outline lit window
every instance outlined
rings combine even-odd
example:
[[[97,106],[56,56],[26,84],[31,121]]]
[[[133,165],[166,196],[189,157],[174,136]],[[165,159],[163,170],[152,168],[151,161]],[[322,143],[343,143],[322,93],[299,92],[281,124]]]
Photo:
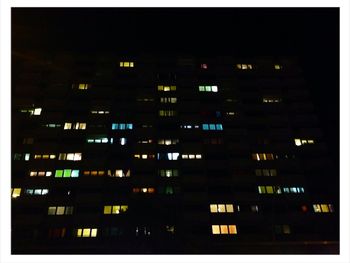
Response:
[[[273,160],[274,160],[274,155],[271,153],[253,153],[252,155],[252,159],[258,161]]]
[[[56,178],[69,177],[79,177],[79,170],[65,169],[63,170],[56,170],[55,172],[55,176]]]
[[[124,61],[119,63],[119,67],[124,68],[133,68],[134,66],[134,62],[129,61],[127,62]]]
[[[161,145],[174,145],[179,143],[179,139],[158,139],[158,144]]]
[[[236,68],[237,68],[241,70],[252,70],[253,68],[252,64],[236,64]]]
[[[234,209],[233,204],[210,204],[210,212],[213,213],[233,213],[234,211]]]
[[[139,159],[154,159],[155,157],[155,155],[153,154],[134,154],[134,158]]]
[[[306,144],[314,144],[314,140],[312,139],[301,139],[298,138],[294,139],[294,141],[296,146],[300,146]]]
[[[130,169],[124,169],[126,170],[120,169],[116,169],[112,174],[111,170],[108,170],[108,176],[113,177],[130,177],[131,173]]]
[[[91,110],[91,112],[90,110],[91,114],[101,114],[99,115],[104,114],[108,114],[111,112],[108,110]]]
[[[97,235],[97,228],[80,228],[76,230],[76,237],[96,237]]]
[[[109,138],[104,136],[105,135],[101,135],[99,136],[95,136],[87,138],[87,143],[107,143],[109,142]],[[112,145],[113,142],[112,137],[110,141]]]
[[[176,116],[177,114],[178,113],[174,110],[159,110],[159,116],[166,117]]]
[[[178,160],[179,155],[180,154],[176,152],[174,153],[157,153],[157,160]]]
[[[73,206],[52,206],[48,207],[48,215],[72,215],[73,213]]]
[[[149,144],[153,143],[153,140],[151,139],[140,139],[142,140],[138,140],[137,143],[142,144]]]
[[[112,130],[132,130],[133,128],[133,124],[129,123],[112,123]]]
[[[282,66],[278,64],[275,64],[274,67],[275,70],[281,70],[282,68]]]
[[[33,115],[41,115],[42,109],[43,108],[34,108]]]
[[[47,195],[49,192],[49,190],[47,189],[25,189],[24,193],[27,195]]]
[[[161,103],[170,103],[172,104],[177,103],[177,98],[175,97],[161,97],[160,100]]]
[[[223,125],[221,124],[202,124],[202,129],[205,130],[223,130]]]
[[[201,92],[218,92],[218,86],[214,85],[215,86],[204,86],[200,85],[199,87],[198,85],[198,90]]]
[[[86,128],[86,123],[77,122],[75,123],[66,122],[64,125],[64,130],[68,130],[72,129],[77,130],[85,130]]]
[[[212,225],[212,234],[237,234],[237,230],[236,225]]]
[[[181,155],[182,159],[202,159],[202,155],[200,154],[183,154]]]
[[[208,69],[208,65],[204,63],[200,65],[200,68],[203,69]]]
[[[51,171],[30,171],[29,174],[31,177],[36,176],[44,176],[49,177],[53,174],[52,173]]]
[[[178,170],[176,169],[162,169],[158,171],[160,176],[163,177],[177,177],[178,175]]]
[[[82,153],[60,153],[59,156],[58,160],[65,160],[74,161],[78,161],[82,160]]]
[[[106,205],[108,206],[104,206],[104,214],[117,214],[124,213],[128,210],[128,206],[126,205]]]
[[[60,128],[61,126],[61,124],[49,123],[50,124],[45,124],[42,126],[49,128]]]
[[[133,193],[151,193],[151,194],[155,193],[155,188],[149,187],[148,188],[146,187],[141,188],[137,187],[133,188]]]
[[[158,85],[158,91],[162,91],[166,92],[171,91],[176,91],[176,86],[172,86],[174,85],[170,86]]]
[[[21,194],[21,188],[11,188],[11,196],[12,198],[16,198],[20,196]]]
[[[313,208],[315,213],[333,213],[334,211],[333,205],[331,204],[313,204]]]
[[[197,129],[201,126],[197,125],[192,125],[187,124],[183,125],[180,125],[180,128],[185,129]]]
[[[77,89],[80,90],[88,90],[86,89],[90,88],[90,84],[84,83],[79,83],[77,86]],[[71,86],[74,88],[76,87],[76,85]]]

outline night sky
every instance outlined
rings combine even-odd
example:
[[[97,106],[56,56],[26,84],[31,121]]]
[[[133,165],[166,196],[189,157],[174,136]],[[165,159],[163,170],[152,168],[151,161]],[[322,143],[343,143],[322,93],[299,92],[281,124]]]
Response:
[[[337,167],[339,156],[339,8],[249,8],[140,8],[136,9],[122,8],[54,8],[50,9],[12,8],[12,48],[15,52],[27,49],[80,51],[84,52],[104,50],[108,51],[143,52],[160,52],[213,55],[235,55],[245,57],[264,55],[281,56],[296,56],[299,60],[312,95],[315,99],[314,103],[318,112],[322,117],[320,121],[330,148],[332,158]]]

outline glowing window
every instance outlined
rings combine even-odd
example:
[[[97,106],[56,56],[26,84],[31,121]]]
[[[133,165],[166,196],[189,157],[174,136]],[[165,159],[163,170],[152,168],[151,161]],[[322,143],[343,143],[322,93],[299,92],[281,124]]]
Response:
[[[170,86],[158,85],[158,91],[166,91],[164,92],[172,91],[176,91],[176,86],[172,85]]]
[[[21,188],[12,188],[11,191],[11,197],[14,198],[18,198],[21,194]]]
[[[241,70],[249,70],[253,69],[253,68],[252,64],[236,64],[236,68],[240,69]]]
[[[296,146],[300,146],[306,144],[314,144],[314,140],[312,139],[301,139],[298,138],[294,139],[294,141]]]
[[[76,86],[78,86],[78,90],[86,90],[91,86],[89,84],[85,83],[81,83]],[[74,87],[76,85],[73,85],[73,89]]]
[[[33,112],[33,115],[41,115],[42,109],[43,108],[35,108]]]
[[[119,67],[124,68],[133,68],[134,66],[134,62],[130,61],[123,61],[119,63]]]
[[[218,92],[218,86],[214,85],[214,86],[205,85],[207,86],[201,85],[199,85],[198,88],[199,91],[202,92]]]
[[[281,70],[282,68],[282,66],[278,64],[275,64],[274,67],[275,70]]]
[[[126,205],[106,205],[108,206],[104,206],[104,214],[117,214],[124,213],[128,210],[128,206]]]
[[[212,234],[237,234],[237,230],[236,225],[212,225]]]

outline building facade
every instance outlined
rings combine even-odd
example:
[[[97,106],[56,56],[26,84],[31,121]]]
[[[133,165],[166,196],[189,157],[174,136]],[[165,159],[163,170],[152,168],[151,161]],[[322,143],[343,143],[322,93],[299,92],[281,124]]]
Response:
[[[153,55],[121,56],[117,54],[61,54],[14,56],[12,64],[12,250],[14,254],[28,253],[157,254],[288,254],[339,253],[339,212],[333,189],[327,189],[327,182],[316,180],[320,174],[329,174],[329,180],[339,175],[334,173],[308,88],[296,61],[290,58],[260,57],[256,58]]]

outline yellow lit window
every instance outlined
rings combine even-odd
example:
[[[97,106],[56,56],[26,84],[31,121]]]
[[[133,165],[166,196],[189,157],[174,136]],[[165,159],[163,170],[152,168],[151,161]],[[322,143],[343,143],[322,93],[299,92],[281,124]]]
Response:
[[[84,230],[83,228],[83,232],[82,236],[85,237],[89,237],[90,235],[90,229],[89,228],[85,228]]]
[[[119,65],[121,67],[134,67],[134,62],[127,61],[125,62],[120,62]]]
[[[93,229],[91,229],[91,237],[96,237],[97,235],[97,229],[95,228]]]
[[[57,209],[56,214],[59,215],[64,215],[65,207],[63,206],[58,206]]]
[[[213,213],[217,213],[218,212],[217,207],[217,205],[215,204],[210,204],[210,212]]]
[[[223,213],[226,212],[225,207],[225,205],[223,204],[218,204],[218,211],[219,213]]]
[[[120,212],[120,206],[113,206],[112,209],[112,214],[119,214]]]
[[[111,211],[112,206],[104,206],[104,214],[111,214],[111,213],[112,209]]]
[[[326,204],[321,204],[321,208],[322,212],[324,212],[328,213],[329,211],[328,205]]]
[[[234,211],[233,205],[231,204],[226,204],[226,212],[231,213],[235,212]]]
[[[89,84],[84,83],[80,83],[79,85],[78,83],[78,89],[81,90],[87,90],[89,88]]]
[[[220,234],[220,226],[218,225],[212,225],[212,234]]]
[[[56,207],[49,207],[48,210],[48,215],[55,215],[56,213]]]
[[[282,66],[278,64],[275,64],[274,67],[277,71],[278,70],[282,69]]]
[[[16,198],[20,196],[21,192],[21,188],[13,188],[12,191],[11,196],[12,198]]]
[[[77,229],[77,237],[81,237],[82,235],[82,229]]]
[[[273,187],[271,186],[266,186],[266,192],[269,194],[273,194],[274,190],[273,192]]]
[[[297,146],[301,146],[302,144],[301,140],[299,139],[294,139],[296,147]]]

